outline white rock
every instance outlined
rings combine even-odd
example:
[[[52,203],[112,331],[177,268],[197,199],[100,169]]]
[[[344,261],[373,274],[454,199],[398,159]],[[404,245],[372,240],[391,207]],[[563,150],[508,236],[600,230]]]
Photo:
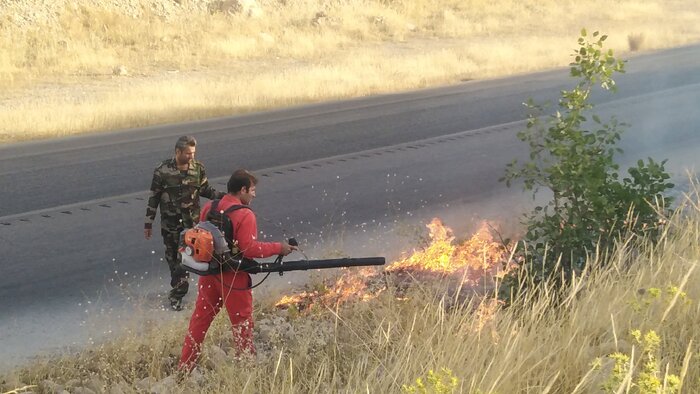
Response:
[[[242,14],[251,17],[259,17],[263,15],[262,9],[255,0],[216,0],[209,3],[207,7],[210,13],[215,14],[215,13]]]
[[[96,392],[95,391],[90,389],[91,388],[83,387],[76,387],[72,391],[71,390],[72,394],[96,394]]]
[[[100,393],[105,391],[106,385],[101,379],[96,376],[94,376],[90,378],[90,379],[86,384],[85,382],[85,387],[97,393]]]
[[[229,362],[229,358],[225,351],[220,348],[220,347],[215,345],[211,345],[208,349],[206,361],[206,367],[210,369],[216,369],[217,365],[223,365]]]
[[[118,76],[126,76],[128,75],[128,71],[127,68],[123,65],[118,65],[113,68],[113,75]]]
[[[171,375],[156,383],[150,388],[150,392],[154,394],[161,394],[173,392],[177,387],[177,379]]]
[[[39,385],[40,389],[44,392],[53,394],[58,393],[62,393],[64,390],[63,386],[54,382],[50,380],[43,380]]]
[[[136,387],[143,391],[149,391],[151,388],[156,382],[155,378],[149,376],[137,382],[136,383]]]
[[[325,12],[321,11],[318,11],[311,20],[311,24],[315,26],[322,26],[328,24],[328,18]]]
[[[122,381],[114,385],[109,388],[106,392],[106,393],[111,394],[129,394],[134,392],[134,390],[126,383]]]

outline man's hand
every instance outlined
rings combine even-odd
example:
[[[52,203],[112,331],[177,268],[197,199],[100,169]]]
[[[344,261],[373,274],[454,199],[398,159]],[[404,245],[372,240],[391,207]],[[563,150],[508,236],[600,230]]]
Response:
[[[280,254],[284,256],[286,256],[293,252],[293,251],[298,250],[298,247],[297,246],[293,246],[288,243],[285,241],[283,241],[282,243],[281,241],[282,249]]]
[[[152,229],[144,229],[144,235],[146,240],[150,240],[150,239],[152,235]]]

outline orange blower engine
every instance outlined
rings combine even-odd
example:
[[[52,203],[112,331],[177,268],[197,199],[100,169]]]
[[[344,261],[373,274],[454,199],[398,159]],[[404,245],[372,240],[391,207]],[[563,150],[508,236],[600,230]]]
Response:
[[[181,263],[186,267],[192,268],[195,272],[200,271],[205,272],[209,270],[210,263],[222,256],[228,251],[230,251],[229,247],[225,240],[223,233],[211,222],[206,221],[198,223],[194,228],[183,230],[180,235],[179,249],[178,250],[181,257]]]
[[[191,257],[198,262],[209,262],[213,258],[214,250],[214,242],[212,234],[206,230],[198,228],[194,228],[185,230],[184,239],[185,246],[183,253]]]

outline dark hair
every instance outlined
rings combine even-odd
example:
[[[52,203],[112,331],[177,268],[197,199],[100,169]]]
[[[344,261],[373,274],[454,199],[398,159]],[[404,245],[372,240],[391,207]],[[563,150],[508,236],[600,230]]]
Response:
[[[249,189],[252,186],[257,184],[258,180],[255,176],[248,171],[244,169],[239,169],[234,171],[229,180],[227,184],[227,189],[228,193],[234,194],[239,192],[244,187]]]
[[[196,147],[196,139],[192,136],[181,136],[177,141],[175,147],[176,150],[180,150],[181,151],[183,150],[188,146]]]

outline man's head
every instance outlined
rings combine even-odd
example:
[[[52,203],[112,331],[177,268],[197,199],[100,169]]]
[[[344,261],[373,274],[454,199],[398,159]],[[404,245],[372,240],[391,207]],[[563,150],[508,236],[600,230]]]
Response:
[[[178,165],[184,165],[189,163],[194,160],[195,156],[196,146],[196,141],[194,137],[190,136],[181,136],[177,141],[175,148],[175,157]]]
[[[227,189],[228,193],[237,196],[243,204],[250,204],[253,199],[256,195],[256,185],[258,181],[256,177],[245,169],[238,169],[232,174],[227,184]]]

